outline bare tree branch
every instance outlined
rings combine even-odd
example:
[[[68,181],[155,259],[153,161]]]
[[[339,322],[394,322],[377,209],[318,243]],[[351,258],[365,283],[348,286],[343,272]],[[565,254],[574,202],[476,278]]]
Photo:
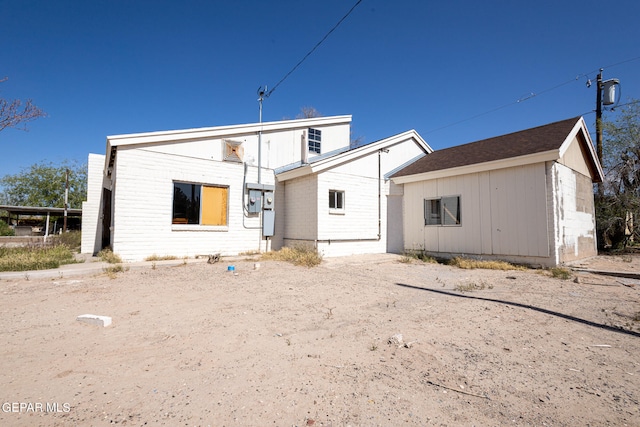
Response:
[[[9,100],[0,97],[0,131],[5,129],[11,127],[23,130],[27,130],[26,123],[35,119],[46,116],[45,112],[34,104],[31,99],[27,99],[24,103],[19,99]],[[8,77],[0,78],[0,83],[6,81]]]

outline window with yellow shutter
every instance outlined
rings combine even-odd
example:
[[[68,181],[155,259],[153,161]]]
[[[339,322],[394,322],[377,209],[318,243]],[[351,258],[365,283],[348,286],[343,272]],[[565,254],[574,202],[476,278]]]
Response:
[[[228,187],[216,186],[188,183],[174,182],[174,191],[172,219],[172,224],[194,224],[214,226],[226,226],[228,217]]]

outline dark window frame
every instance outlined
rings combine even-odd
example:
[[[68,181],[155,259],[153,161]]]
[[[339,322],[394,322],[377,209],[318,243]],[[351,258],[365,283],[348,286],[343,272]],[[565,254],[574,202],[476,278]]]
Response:
[[[172,225],[184,225],[210,227],[228,227],[229,219],[228,210],[229,186],[207,184],[179,181],[173,181],[172,220]],[[204,197],[205,189],[213,189],[224,189],[227,201],[221,206],[227,211],[221,215],[225,223],[220,224],[202,224],[207,221],[203,216],[203,204],[212,199]]]
[[[308,130],[308,149],[310,152],[314,152],[321,155],[321,135],[322,131],[318,129],[310,128]]]
[[[461,226],[461,195],[456,195],[454,196],[445,196],[437,198],[424,199],[424,226]]]
[[[344,211],[345,207],[345,192],[342,190],[329,190],[329,209],[333,211]]]

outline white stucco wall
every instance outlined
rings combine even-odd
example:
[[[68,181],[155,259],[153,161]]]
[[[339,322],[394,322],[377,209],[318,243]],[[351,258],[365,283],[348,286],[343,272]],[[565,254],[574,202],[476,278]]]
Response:
[[[286,246],[293,246],[302,244],[306,245],[315,244],[318,235],[317,222],[318,209],[317,200],[317,178],[314,174],[301,177],[281,183],[284,188],[285,197],[284,216],[283,243]]]
[[[549,162],[547,166],[547,174],[548,180],[547,185],[551,190],[549,194],[549,203],[554,207],[550,212],[550,237],[553,243],[552,247],[554,262],[558,264],[597,255],[597,247],[594,200],[592,183],[591,178],[559,163]]]

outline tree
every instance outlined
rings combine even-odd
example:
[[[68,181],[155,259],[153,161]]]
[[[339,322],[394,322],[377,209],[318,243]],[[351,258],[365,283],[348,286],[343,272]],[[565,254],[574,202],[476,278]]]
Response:
[[[614,248],[626,245],[628,239],[637,233],[634,221],[640,213],[640,101],[633,101],[624,106],[614,121],[603,121],[604,140],[603,157],[603,167],[605,172],[604,189],[604,195],[596,198],[596,212],[598,235],[603,237]]]
[[[19,174],[3,176],[0,180],[0,186],[2,186],[2,193],[0,193],[0,200],[2,204],[20,206],[53,207],[64,207],[64,198],[66,182],[66,172],[69,171],[69,191],[68,200],[70,208],[82,208],[82,201],[86,199],[87,167],[76,162],[65,161],[58,165],[51,163],[40,162],[24,169]]]
[[[300,108],[300,113],[296,117],[297,119],[310,118],[322,117],[323,116],[315,107],[311,106],[304,106]],[[356,148],[364,143],[364,137],[362,136],[354,137],[352,131],[350,134],[350,149]]]
[[[46,116],[46,113],[34,104],[31,99],[27,99],[24,103],[24,106],[20,99],[8,100],[0,97],[0,131],[10,127],[26,130],[26,123],[40,117]],[[0,84],[9,78],[5,77],[5,78],[0,79]],[[17,127],[22,124],[25,124],[23,127]]]
[[[310,106],[304,106],[300,108],[300,113],[295,117],[299,119],[306,118],[311,118],[322,117],[323,115],[317,110],[314,107]]]

